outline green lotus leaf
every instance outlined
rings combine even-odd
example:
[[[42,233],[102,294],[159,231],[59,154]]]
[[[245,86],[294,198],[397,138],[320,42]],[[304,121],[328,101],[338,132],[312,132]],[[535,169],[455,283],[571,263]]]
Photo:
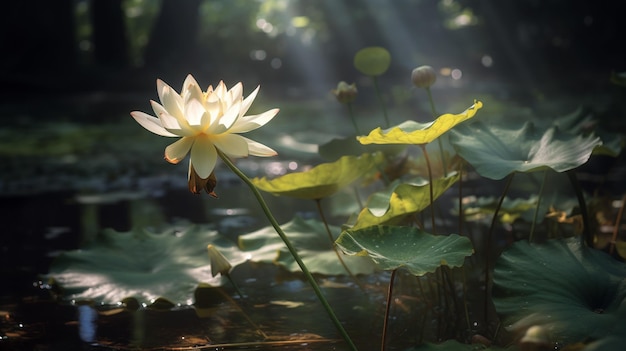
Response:
[[[345,156],[334,162],[321,164],[307,171],[287,174],[270,180],[265,177],[252,179],[253,184],[259,189],[276,195],[287,196],[303,199],[320,199],[328,197],[334,194],[339,190],[362,176],[373,168],[377,164],[383,162],[384,158],[380,152],[375,154],[363,154],[360,156]]]
[[[599,154],[613,157],[617,157],[621,152],[624,147],[625,140],[623,134],[610,132],[598,126],[598,121],[594,119],[590,113],[584,109],[580,107],[571,113],[553,120],[549,119],[545,120],[549,123],[542,123],[541,126],[547,128],[555,126],[560,130],[567,133],[574,134],[586,135],[592,132],[598,136],[602,142],[602,144],[593,149],[593,154]]]
[[[127,298],[136,298],[140,303],[149,304],[158,299],[165,299],[175,304],[192,304],[195,288],[201,283],[217,286],[222,284],[222,276],[212,277],[207,247],[211,243],[223,253],[234,267],[246,260],[234,242],[221,236],[216,232],[200,226],[192,226],[182,230],[171,229],[159,234],[151,233],[145,230],[136,229],[129,232],[103,231],[98,239],[83,249],[64,252],[53,263],[50,269],[49,277],[54,278],[66,292],[67,298],[75,300],[90,300],[110,304],[115,304]]]
[[[626,144],[626,138],[621,134],[610,132],[604,129],[600,128],[595,128],[594,133],[602,140],[602,144],[598,146],[593,150],[593,154],[610,156],[613,157],[617,157],[621,152],[624,148]]]
[[[419,276],[434,272],[439,266],[459,267],[463,265],[465,257],[473,254],[473,248],[470,239],[456,234],[444,235],[433,235],[422,231],[415,227],[395,226],[373,226],[366,228],[355,230],[350,229],[343,232],[336,241],[337,246],[348,255],[369,256],[382,270],[394,270],[401,267],[406,268],[412,275]]]
[[[475,101],[474,105],[459,114],[445,114],[438,117],[435,121],[427,123],[421,123],[410,120],[388,129],[377,128],[373,130],[366,136],[361,136],[357,137],[358,141],[362,144],[428,144],[460,123],[473,117],[476,113],[484,105],[479,101]]]
[[[280,226],[298,251],[303,261],[311,272],[326,275],[346,275],[346,271],[339,260],[327,233],[323,222],[315,219],[303,219],[299,217],[295,217],[290,221]],[[292,272],[300,272],[300,269],[273,227],[269,226],[259,230],[239,237],[239,247],[247,254],[251,261],[273,263],[280,265]],[[370,274],[374,272],[376,267],[368,258],[347,256],[342,254],[342,258],[353,274]],[[341,231],[337,226],[329,226],[332,234],[335,239]]]
[[[357,70],[366,75],[371,76],[377,76],[386,72],[390,66],[391,60],[391,56],[388,50],[382,47],[368,47],[360,50],[354,55],[354,65]]]
[[[481,176],[496,180],[501,179],[513,172],[531,172],[550,168],[558,172],[562,172],[573,169],[587,162],[594,148],[602,144],[599,138],[592,135],[586,136],[578,136],[561,132],[558,128],[553,127],[543,131],[537,130],[532,123],[528,122],[520,129],[506,129],[490,126],[480,122],[476,122],[470,126],[462,126],[451,133],[450,140],[459,155],[472,165]]]
[[[429,182],[421,178],[416,178],[408,182],[394,182],[385,190],[372,194],[365,207],[359,214],[354,225],[351,229],[355,230],[375,225],[388,224],[390,225],[397,224],[408,216],[417,213],[421,211],[430,205],[430,197]],[[457,172],[449,174],[447,178],[438,178],[433,181],[433,195],[435,200],[460,179]]]
[[[612,336],[603,338],[598,340],[594,340],[585,345],[581,350],[584,351],[600,351],[619,350],[623,349],[624,345],[626,345],[626,336],[623,335],[619,336]]]
[[[626,335],[626,326],[623,322],[626,318],[626,264],[618,261],[603,252],[581,245],[579,237],[563,240],[552,240],[542,244],[530,244],[525,241],[516,242],[497,260],[494,271],[493,300],[497,311],[507,329],[520,330],[536,325],[545,327],[554,341],[562,345],[613,336]]]

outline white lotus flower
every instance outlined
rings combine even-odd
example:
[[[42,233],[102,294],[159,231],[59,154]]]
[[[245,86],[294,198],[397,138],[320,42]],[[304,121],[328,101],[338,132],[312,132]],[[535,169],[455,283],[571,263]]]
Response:
[[[210,85],[204,93],[192,75],[187,75],[180,94],[161,80],[157,80],[157,88],[160,104],[151,100],[151,104],[156,117],[140,111],[131,111],[131,116],[146,129],[158,135],[169,137],[180,137],[180,139],[165,148],[165,160],[176,165],[190,153],[189,172],[189,184],[191,192],[198,193],[203,188],[213,195],[212,189],[216,185],[213,173],[217,159],[217,149],[232,158],[243,157],[250,155],[265,157],[277,155],[272,148],[237,134],[254,130],[266,124],[278,113],[279,109],[272,109],[261,114],[245,116],[258,92],[259,86],[247,97],[243,98],[243,85],[239,82],[229,90],[222,81],[214,88]]]

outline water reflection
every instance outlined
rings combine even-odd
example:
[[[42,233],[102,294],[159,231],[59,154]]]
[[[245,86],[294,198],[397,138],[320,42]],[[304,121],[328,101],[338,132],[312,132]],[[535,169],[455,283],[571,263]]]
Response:
[[[88,343],[92,343],[96,341],[97,323],[98,315],[96,310],[92,307],[86,304],[81,305],[77,306],[78,318],[78,326],[80,339]]]

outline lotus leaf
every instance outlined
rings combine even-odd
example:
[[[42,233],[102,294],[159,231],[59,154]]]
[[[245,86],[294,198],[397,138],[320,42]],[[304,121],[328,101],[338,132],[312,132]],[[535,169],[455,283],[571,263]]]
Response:
[[[342,275],[347,273],[339,260],[328,237],[324,223],[314,219],[303,219],[295,216],[290,222],[285,223],[281,227],[297,250],[303,261],[312,273],[328,275]],[[260,262],[276,263],[293,272],[299,272],[300,268],[288,251],[285,245],[276,233],[274,227],[268,226],[252,233],[239,236],[239,245],[242,250],[249,255],[251,261]],[[369,274],[375,272],[375,266],[369,259],[362,257],[353,257],[344,255],[343,259],[353,274]],[[335,238],[341,230],[337,227],[329,226]]]
[[[620,336],[615,336],[607,337],[592,341],[585,345],[581,350],[584,351],[602,351],[619,350],[623,349],[624,345],[626,345],[626,336],[622,335]]]
[[[563,240],[551,240],[543,244],[530,244],[525,241],[517,242],[502,254],[496,263],[494,273],[493,300],[497,311],[507,329],[524,329],[536,325],[543,326],[548,329],[554,342],[567,344],[613,336],[626,335],[626,326],[623,322],[626,318],[626,264],[618,261],[603,252],[583,246],[579,238],[572,238]]]
[[[365,228],[373,225],[388,224],[390,225],[398,223],[408,216],[416,213],[426,208],[430,205],[430,184],[422,178],[416,178],[408,182],[394,182],[386,190],[372,194],[365,208],[360,212],[352,229],[356,229]],[[459,180],[459,173],[451,173],[445,178],[438,178],[433,181],[433,189],[434,201],[455,183]]]
[[[182,230],[171,229],[159,234],[151,233],[145,230],[137,229],[127,232],[117,232],[113,230],[106,230],[90,245],[82,249],[62,253],[52,264],[49,276],[55,279],[66,292],[67,298],[75,300],[92,300],[113,305],[127,298],[136,298],[140,303],[149,304],[161,297],[175,304],[192,304],[194,291],[200,282],[219,287],[222,283],[222,276],[212,277],[207,247],[211,243],[225,255],[233,266],[245,261],[243,254],[239,251],[235,243],[221,236],[216,232],[201,226],[191,226]]]
[[[336,241],[337,246],[348,255],[369,256],[382,270],[394,270],[404,266],[412,275],[419,276],[433,272],[440,266],[458,267],[463,265],[465,257],[474,254],[471,242],[467,237],[463,237],[456,234],[445,235],[433,235],[422,231],[414,227],[396,226],[374,226],[357,230],[345,230]]]
[[[270,180],[265,177],[251,179],[255,186],[262,190],[276,195],[287,196],[303,199],[320,199],[328,197],[334,194],[343,187],[351,183],[372,169],[377,164],[382,162],[385,159],[381,153],[371,154],[366,153],[358,157],[354,156],[345,156],[334,162],[321,164],[307,171],[287,174]]]
[[[529,122],[525,123],[521,129],[507,129],[490,126],[480,122],[476,122],[470,126],[462,126],[452,132],[450,140],[459,155],[472,165],[481,176],[496,180],[501,179],[513,172],[528,172],[546,169],[550,168],[558,172],[562,172],[573,169],[587,162],[594,148],[602,144],[599,138],[592,135],[586,136],[578,136],[561,132],[558,128],[553,127],[543,131],[537,130],[533,124]]]
[[[435,121],[427,123],[420,123],[412,120],[406,121],[394,127],[384,130],[379,127],[373,130],[366,136],[357,137],[360,143],[365,144],[428,144],[460,123],[473,117],[476,113],[483,105],[481,101],[476,101],[473,105],[460,114],[445,114],[438,117]]]
[[[355,54],[354,63],[355,68],[362,73],[369,76],[379,76],[387,71],[391,62],[391,56],[388,50],[382,47],[368,47],[360,50]]]
[[[610,132],[598,126],[598,121],[594,119],[590,113],[580,107],[571,113],[553,120],[549,119],[544,120],[550,123],[541,124],[545,129],[555,125],[560,130],[567,133],[584,135],[593,132],[601,139],[602,143],[593,150],[593,154],[598,154],[607,155],[613,157],[617,157],[624,146],[624,138],[622,134]]]

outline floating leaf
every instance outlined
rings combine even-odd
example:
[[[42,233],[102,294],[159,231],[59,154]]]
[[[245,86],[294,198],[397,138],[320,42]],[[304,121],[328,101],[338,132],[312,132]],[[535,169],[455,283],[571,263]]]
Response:
[[[357,137],[360,143],[365,144],[428,144],[460,123],[473,117],[483,104],[479,101],[475,101],[474,105],[463,112],[459,114],[445,114],[438,117],[435,121],[427,123],[420,123],[412,120],[406,121],[397,126],[384,130],[379,127],[371,131],[369,135]]]
[[[402,220],[408,216],[419,212],[430,205],[430,185],[424,178],[416,178],[407,182],[394,182],[385,190],[381,192],[375,193],[370,197],[366,206],[359,214],[355,224],[352,228],[353,230],[381,224],[397,224]],[[448,177],[444,178],[435,179],[433,183],[434,201],[459,179],[459,173],[451,173]]]
[[[419,276],[433,272],[440,266],[458,267],[463,265],[466,256],[472,255],[473,251],[471,242],[467,237],[463,237],[456,234],[445,235],[433,235],[422,231],[414,227],[394,226],[374,226],[363,229],[344,231],[336,241],[337,246],[348,255],[369,256],[382,270],[393,270],[404,266],[412,275]]]
[[[565,133],[554,127],[544,131],[537,130],[532,123],[528,122],[520,129],[506,129],[490,126],[480,122],[476,122],[470,126],[463,126],[454,130],[451,135],[450,141],[460,156],[470,163],[481,176],[496,180],[501,179],[513,172],[528,172],[542,170],[550,168],[558,172],[562,172],[573,169],[587,162],[594,148],[602,144],[600,139],[592,135],[584,137]]]
[[[540,245],[523,241],[517,242],[496,261],[494,276],[493,299],[497,312],[501,315],[504,325],[510,329],[524,329],[535,325],[544,326],[549,330],[554,342],[565,343],[573,343],[610,336],[626,335],[626,326],[623,322],[626,318],[626,264],[616,260],[604,253],[581,245],[579,237],[565,240],[552,240]]]
[[[313,219],[304,219],[296,217],[289,222],[280,226],[296,248],[302,259],[311,272],[327,275],[343,275],[347,274],[333,249],[333,245],[330,241],[323,222]],[[239,236],[239,247],[249,255],[251,261],[274,263],[281,265],[293,272],[300,272],[301,270],[272,226],[268,226],[255,232]],[[375,267],[371,260],[361,257],[343,256],[343,260],[354,274],[369,274],[375,272]],[[340,228],[333,226],[329,227],[335,239],[340,232]]]
[[[320,199],[328,197],[334,194],[343,187],[351,183],[372,169],[378,163],[382,162],[384,159],[381,153],[375,154],[364,154],[358,157],[354,156],[345,156],[334,162],[321,164],[307,171],[287,174],[283,176],[270,180],[265,177],[251,179],[255,186],[264,191],[269,192],[275,195],[288,196],[303,199]]]
[[[391,60],[391,56],[388,50],[382,47],[368,47],[360,50],[355,54],[354,63],[355,68],[362,73],[369,76],[377,76],[386,72],[390,66]]]
[[[181,231],[170,229],[159,235],[138,229],[124,233],[106,229],[98,239],[86,248],[62,253],[52,264],[49,276],[55,279],[66,292],[69,299],[80,300],[92,300],[109,304],[115,304],[127,298],[135,298],[141,303],[149,304],[161,297],[175,304],[193,304],[193,293],[200,282],[216,286],[222,285],[222,278],[212,276],[207,247],[209,243],[218,248],[229,260],[233,266],[245,261],[243,254],[238,250],[235,243],[220,236],[217,232],[198,226],[192,226]]]

